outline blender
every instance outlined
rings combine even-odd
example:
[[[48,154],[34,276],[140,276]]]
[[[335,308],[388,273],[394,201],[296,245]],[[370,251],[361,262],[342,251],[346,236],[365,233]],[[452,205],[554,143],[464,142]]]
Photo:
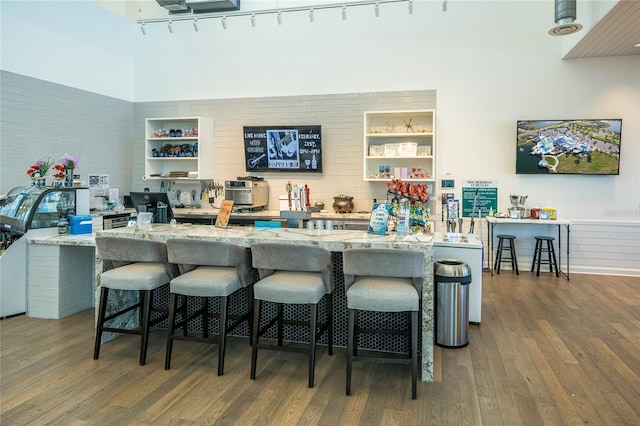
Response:
[[[525,218],[525,210],[524,206],[528,197],[529,196],[514,195],[510,195],[511,206],[509,209],[510,216],[513,217],[512,213],[518,211],[520,218]]]

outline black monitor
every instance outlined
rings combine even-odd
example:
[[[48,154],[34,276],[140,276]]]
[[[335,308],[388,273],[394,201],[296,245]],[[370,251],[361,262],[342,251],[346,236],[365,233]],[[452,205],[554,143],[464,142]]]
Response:
[[[153,223],[159,223],[157,209],[158,203],[162,203],[167,206],[166,215],[166,222],[169,222],[173,217],[173,213],[167,193],[163,192],[130,192],[131,199],[135,209],[139,212],[153,212]]]

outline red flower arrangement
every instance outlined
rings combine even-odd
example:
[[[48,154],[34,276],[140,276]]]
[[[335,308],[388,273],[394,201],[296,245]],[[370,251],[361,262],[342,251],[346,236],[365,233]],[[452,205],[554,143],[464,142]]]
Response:
[[[55,179],[62,180],[66,178],[65,168],[62,164],[57,164],[53,166],[54,171],[53,178]]]

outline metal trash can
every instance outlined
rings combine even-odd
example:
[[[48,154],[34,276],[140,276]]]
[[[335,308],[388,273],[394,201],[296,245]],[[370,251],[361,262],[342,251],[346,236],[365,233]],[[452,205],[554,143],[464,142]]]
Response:
[[[446,348],[460,348],[468,345],[469,309],[469,285],[472,281],[470,265],[462,261],[453,259],[438,259],[434,263],[435,295],[436,299],[435,306],[435,337],[437,345]]]

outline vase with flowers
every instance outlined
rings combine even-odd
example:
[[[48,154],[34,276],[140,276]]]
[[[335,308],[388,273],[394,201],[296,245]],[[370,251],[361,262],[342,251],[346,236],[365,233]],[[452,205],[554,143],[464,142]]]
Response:
[[[78,166],[78,162],[77,158],[66,153],[60,157],[59,161],[61,165],[65,168],[65,178],[64,187],[73,187],[73,175],[74,169]]]
[[[55,187],[62,187],[63,185],[63,181],[64,181],[66,177],[65,168],[62,164],[57,164],[53,166],[53,180],[54,178],[53,185]]]
[[[27,169],[27,174],[32,180],[32,186],[42,187],[46,186],[46,182],[45,178],[48,171],[51,167],[53,163],[50,158],[45,159],[39,159],[35,160],[34,164]]]

